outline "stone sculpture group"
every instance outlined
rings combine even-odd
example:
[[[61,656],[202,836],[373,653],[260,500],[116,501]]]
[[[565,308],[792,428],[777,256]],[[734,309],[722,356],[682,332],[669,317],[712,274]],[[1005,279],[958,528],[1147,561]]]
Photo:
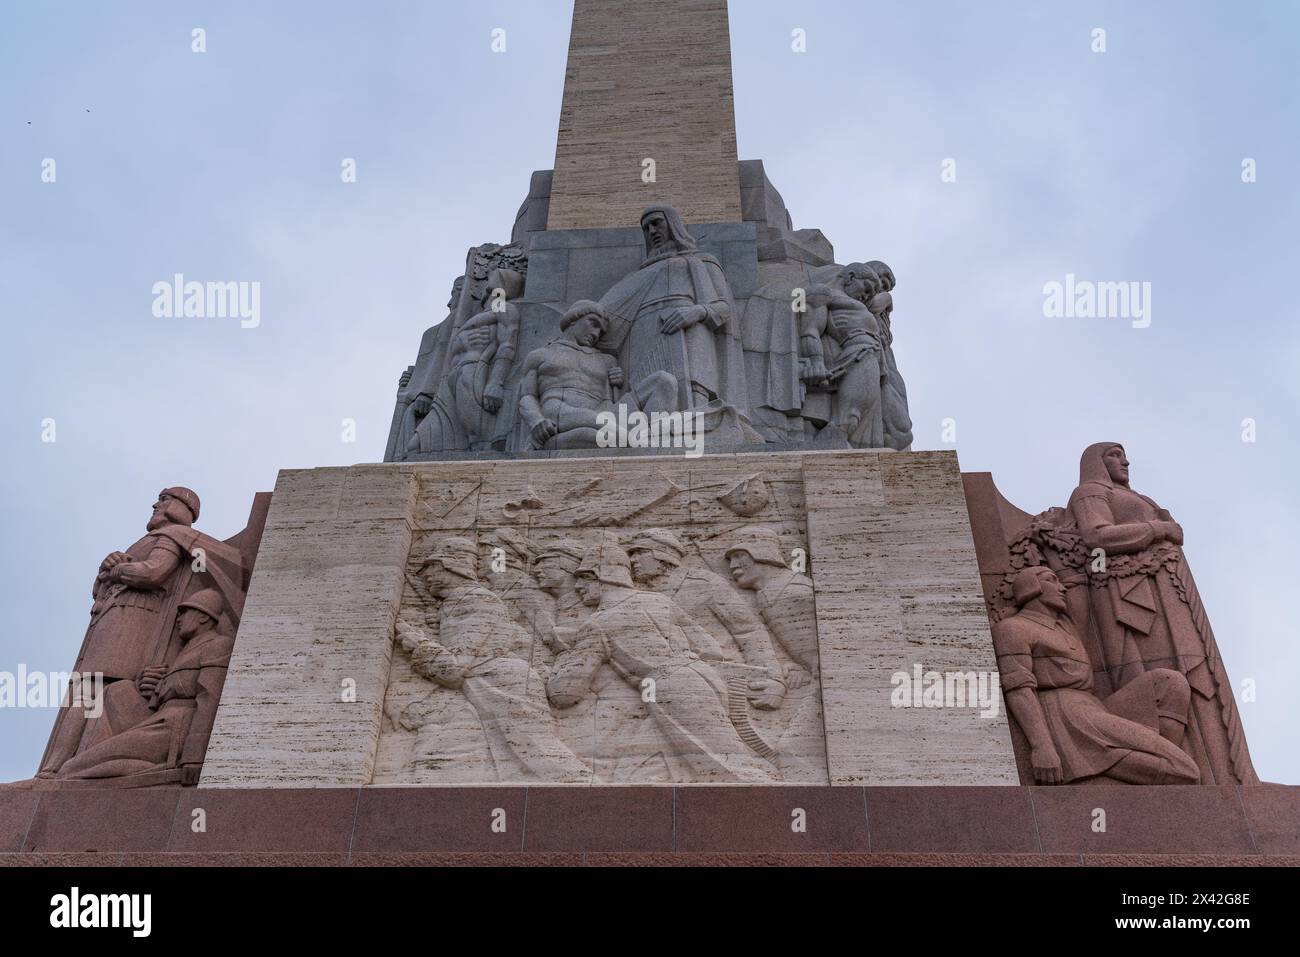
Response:
[[[1044,784],[1101,776],[1132,783],[1257,784],[1230,681],[1182,548],[1183,529],[1164,508],[1129,485],[1129,461],[1121,444],[1104,441],[1087,447],[1080,461],[1080,483],[1065,506],[1040,513],[1008,543],[1011,565],[990,601],[994,642],[1009,706],[1029,744],[1033,778]]]
[[[455,281],[447,319],[426,332],[416,364],[403,373],[387,459],[407,460],[483,451],[515,453],[597,448],[598,414],[617,410],[692,414],[715,449],[755,448],[788,436],[762,427],[770,419],[796,419],[796,441],[826,448],[910,448],[912,436],[905,386],[892,350],[893,271],[881,261],[816,267],[805,280],[783,278],[755,292],[741,311],[719,258],[704,252],[674,207],[660,203],[646,208],[640,220],[644,249],[641,265],[595,299],[570,302],[558,323],[558,335],[519,358],[521,308],[528,272],[527,255],[517,246],[485,246],[471,251],[467,273]],[[753,375],[754,356],[766,371]]]

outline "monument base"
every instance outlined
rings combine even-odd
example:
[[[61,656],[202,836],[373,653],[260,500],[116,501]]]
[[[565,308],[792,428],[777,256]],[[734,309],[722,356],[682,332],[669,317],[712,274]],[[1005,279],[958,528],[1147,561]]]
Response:
[[[0,866],[50,864],[69,866],[266,865],[696,865],[793,863],[807,865],[1138,865],[1225,866],[1300,865],[1300,787],[1264,785],[1253,787],[997,787],[587,788],[347,788],[33,792],[0,789]],[[1096,808],[1106,810],[1106,830],[1095,830]],[[197,809],[204,810],[204,831],[193,830]],[[798,811],[807,829],[791,827]]]
[[[952,452],[831,451],[751,454],[388,464],[280,472],[199,788],[539,784],[1012,785],[1018,783],[956,455]],[[938,675],[938,696],[921,695],[920,679]]]

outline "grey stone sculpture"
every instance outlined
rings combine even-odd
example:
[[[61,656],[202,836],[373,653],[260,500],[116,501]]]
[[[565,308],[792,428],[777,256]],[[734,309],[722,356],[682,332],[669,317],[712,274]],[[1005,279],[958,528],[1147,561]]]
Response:
[[[512,270],[496,269],[489,275],[479,302],[481,309],[465,321],[452,337],[448,349],[447,370],[425,416],[420,422],[407,446],[408,453],[479,448],[492,434],[493,418],[502,407],[505,380],[515,358],[519,334],[519,310],[509,301],[522,293],[523,277]]]
[[[520,442],[521,447],[540,449],[596,448],[599,428],[598,415],[616,411],[620,404],[628,411],[672,411],[676,399],[677,381],[669,372],[654,371],[625,391],[625,374],[612,355],[594,348],[609,328],[610,317],[598,303],[580,299],[561,320],[561,335],[545,346],[529,353],[524,363],[519,402],[520,423],[524,434]]]
[[[797,230],[759,163],[741,163],[743,221],[688,226],[672,206],[660,203],[646,208],[637,224],[595,229],[548,229],[549,173],[536,174],[510,246],[490,244],[472,248],[445,321],[425,333],[415,363],[402,374],[385,460],[396,461],[507,455],[550,455],[598,448],[596,416],[605,411],[691,413],[693,431],[706,437],[706,451],[758,450],[775,445],[908,449],[913,439],[906,390],[892,347],[893,270],[881,261],[837,265],[830,243],[816,230]],[[600,327],[595,341],[570,312],[578,305]],[[507,289],[491,313],[486,299],[493,287]]]

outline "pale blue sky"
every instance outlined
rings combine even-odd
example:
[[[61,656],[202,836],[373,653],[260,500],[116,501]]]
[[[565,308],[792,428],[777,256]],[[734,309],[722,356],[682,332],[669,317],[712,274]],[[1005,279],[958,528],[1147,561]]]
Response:
[[[552,166],[572,3],[317,3],[7,3],[0,10],[0,260],[2,511],[0,670],[70,668],[84,631],[94,570],[105,553],[135,541],[163,484],[189,484],[203,496],[202,529],[223,537],[241,528],[254,492],[272,488],[277,470],[381,459],[398,375],[440,311],[469,244],[506,240],[532,171]],[[1133,463],[1133,485],[1174,512],[1233,680],[1255,679],[1259,700],[1240,706],[1256,766],[1264,779],[1300,784],[1300,754],[1294,746],[1300,645],[1295,609],[1300,342],[1293,284],[1300,256],[1299,7],[1292,3],[792,2],[733,1],[732,38],[740,158],[761,158],[800,227],[821,227],[843,260],[885,259],[896,271],[896,352],[908,385],[919,448],[942,448],[940,421],[954,417],[963,469],[992,472],[1007,498],[1032,512],[1067,500],[1082,448],[1100,439],[1124,441]],[[246,331],[233,320],[154,319],[150,286],[178,271],[191,278],[261,281],[262,326]],[[1151,281],[1153,323],[1141,331],[1122,321],[1043,318],[1041,286],[1069,272],[1086,279]],[[54,712],[0,708],[0,781],[33,773]],[[359,182],[340,183],[341,158],[357,158]],[[190,53],[190,30],[207,28],[208,53]],[[1258,160],[1258,183],[1240,182],[1242,158]],[[490,52],[492,28],[507,29],[507,53]],[[1107,53],[1090,52],[1092,28],[1107,29]],[[43,158],[57,160],[57,183],[39,181]],[[1244,417],[1258,420],[1258,442],[1240,441]],[[41,443],[41,419],[57,420],[57,442]],[[940,182],[940,162],[957,160],[957,183]],[[356,444],[340,441],[343,418],[357,419]],[[807,30],[808,52],[790,51],[793,28]]]

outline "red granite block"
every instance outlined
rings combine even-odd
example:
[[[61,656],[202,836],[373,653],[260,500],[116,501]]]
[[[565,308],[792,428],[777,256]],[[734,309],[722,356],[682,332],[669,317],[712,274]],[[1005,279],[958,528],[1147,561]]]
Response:
[[[1082,862],[1082,855],[1013,854],[999,853],[963,853],[959,852],[939,853],[874,852],[870,853],[847,853],[830,855],[830,864],[834,866],[855,867],[1046,867],[1079,866]]]
[[[1300,787],[1271,784],[1237,788],[1258,850],[1261,854],[1300,855]]]
[[[365,852],[352,854],[351,865],[358,867],[542,867],[576,867],[582,864],[584,855],[580,853],[524,853],[516,852]]]
[[[186,789],[176,808],[167,850],[173,852],[265,852],[298,851],[346,853],[349,848],[359,788],[276,789],[214,789]],[[202,810],[205,830],[195,831],[196,810]]]
[[[918,853],[1034,853],[1040,850],[1035,832],[1031,803],[1026,788],[1015,786],[953,786],[945,787],[866,787],[867,818],[872,852],[895,851]]]
[[[34,815],[38,800],[38,793],[30,790],[0,789],[0,852],[13,852],[21,849]]]
[[[522,787],[428,788],[385,787],[362,789],[352,844],[352,853],[465,852],[519,852],[524,846],[526,789]]]
[[[78,789],[39,791],[39,799],[23,848],[28,851],[93,851],[97,852],[162,850],[166,845],[181,792],[178,788],[139,789]]]
[[[120,867],[124,865],[125,854],[120,852],[101,853],[97,852],[16,852],[14,853],[0,853],[0,867],[50,867],[71,868]]]
[[[676,848],[683,851],[797,853],[869,850],[864,791],[858,787],[782,787],[686,787],[677,789]]]
[[[1098,854],[1251,854],[1257,852],[1234,786],[1067,786],[1022,788],[1031,793],[1043,851]],[[1092,830],[1096,809],[1105,812],[1105,832]]]
[[[669,787],[536,787],[528,789],[524,849],[528,851],[666,851],[673,849],[673,789]]]
[[[136,867],[293,867],[344,867],[348,862],[346,853],[332,853],[289,851],[273,851],[267,852],[241,851],[225,852],[218,851],[210,853],[190,852],[167,852],[127,853],[121,856],[121,866]]]

